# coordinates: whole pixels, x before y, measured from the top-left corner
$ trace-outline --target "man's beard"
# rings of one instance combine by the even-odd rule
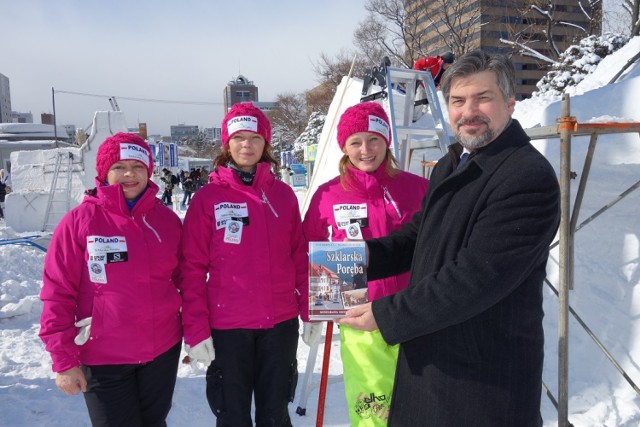
[[[495,133],[490,127],[490,119],[483,117],[478,116],[468,119],[461,119],[456,122],[456,128],[458,129],[455,136],[457,141],[464,147],[470,151],[474,151],[487,145],[495,138]],[[481,134],[469,136],[463,136],[459,129],[460,125],[471,123],[478,123],[478,121],[487,125],[487,130]]]

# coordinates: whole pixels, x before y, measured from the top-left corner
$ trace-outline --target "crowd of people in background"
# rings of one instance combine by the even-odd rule
[[[199,189],[209,182],[209,170],[205,167],[201,168],[192,168],[189,170],[180,170],[177,175],[165,167],[161,170],[160,179],[164,184],[162,199],[163,204],[168,205],[172,204],[174,189],[181,187],[183,191],[183,197],[179,207],[183,210],[189,205],[192,195]]]

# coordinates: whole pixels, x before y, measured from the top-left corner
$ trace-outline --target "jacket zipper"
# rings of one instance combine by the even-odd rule
[[[383,188],[384,198],[387,203],[392,205],[396,213],[400,219],[402,218],[401,213],[395,201],[392,197],[386,186],[381,187]]]
[[[148,223],[146,219],[146,215],[143,215],[142,218],[143,221],[146,226],[153,232],[160,243],[162,243],[162,240],[158,232]]]
[[[265,194],[264,190],[260,190],[262,191],[262,202],[268,205],[270,208],[275,217],[277,218],[279,217],[277,213],[267,198],[266,194]]]

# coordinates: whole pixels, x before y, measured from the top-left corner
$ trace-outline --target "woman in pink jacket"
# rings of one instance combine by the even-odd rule
[[[72,396],[82,390],[93,426],[161,426],[169,412],[178,368],[182,331],[180,311],[181,301],[176,281],[181,230],[180,219],[156,198],[158,187],[149,180],[153,170],[153,158],[149,147],[143,139],[134,134],[117,133],[103,142],[98,149],[96,161],[96,188],[88,191],[82,203],[64,216],[56,228],[45,259],[41,297],[43,303],[40,336],[52,358],[58,389]]]
[[[275,178],[271,168],[278,165],[272,154],[270,122],[263,112],[249,103],[240,103],[233,106],[222,121],[222,152],[214,161],[215,170],[211,173],[209,183],[196,192],[185,217],[181,269],[184,281],[184,298],[185,342],[189,358],[209,365],[206,377],[208,402],[217,420],[217,426],[251,426],[251,401],[255,398],[255,423],[259,426],[291,426],[287,405],[293,399],[297,378],[298,315],[305,317],[307,312],[307,246],[303,234],[297,199],[291,188]]]
[[[354,105],[342,114],[337,129],[338,143],[344,154],[339,164],[340,175],[320,186],[313,195],[303,223],[304,233],[308,241],[343,241],[347,239],[359,240],[385,236],[412,218],[413,214],[419,210],[422,199],[427,189],[428,181],[416,175],[397,169],[397,162],[389,149],[391,137],[388,117],[382,107],[373,101]],[[361,389],[363,398],[370,398],[371,393],[380,394],[379,390],[368,390],[359,380],[363,377],[375,377],[375,367],[360,354],[358,363],[349,363],[355,356],[351,353],[358,351],[350,346],[355,340],[372,339],[366,343],[368,355],[374,351],[376,344],[386,347],[382,341],[361,332],[341,326],[340,331],[345,387],[355,389]],[[398,276],[367,282],[369,301],[389,295],[407,287],[409,272]],[[362,413],[361,408],[368,404],[346,390],[353,425],[358,425],[372,413]],[[303,337],[318,336],[320,324],[305,324]],[[382,386],[390,394],[393,378],[383,378],[387,383]],[[356,406],[363,417],[354,417]],[[388,362],[395,365],[395,358]],[[370,425],[387,425],[383,424],[365,424]]]

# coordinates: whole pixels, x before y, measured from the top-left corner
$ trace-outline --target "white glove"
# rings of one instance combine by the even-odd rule
[[[90,336],[91,325],[92,317],[88,317],[78,321],[74,325],[79,328],[78,333],[74,339],[75,344],[79,345],[84,345],[88,340]]]
[[[193,361],[202,363],[207,368],[215,358],[215,353],[212,338],[208,336],[208,338],[195,345],[194,347],[189,347],[191,346],[185,344],[185,349],[189,357],[193,363]]]
[[[320,340],[322,334],[323,328],[323,323],[303,322],[303,328],[302,339],[304,343],[310,346],[317,344]]]

